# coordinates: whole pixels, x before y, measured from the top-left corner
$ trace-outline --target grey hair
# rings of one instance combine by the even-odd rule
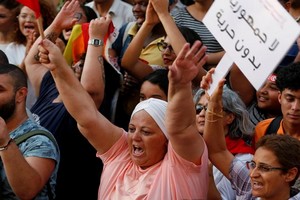
[[[245,138],[249,139],[253,136],[254,132],[254,126],[250,120],[249,118],[249,114],[246,107],[244,103],[238,95],[237,93],[230,89],[225,85],[223,88],[222,100],[223,108],[224,111],[231,113],[235,116],[235,118],[231,124],[229,126],[228,136],[232,139]],[[195,106],[197,105],[201,97],[205,94],[205,90],[201,88],[200,87],[194,96],[193,99]]]
[[[238,95],[237,93],[230,89],[225,85],[223,89],[222,100],[223,105],[223,109],[224,111],[232,113],[235,117],[235,118],[231,124],[229,125],[229,129],[228,133],[230,138],[234,139],[241,138],[245,136],[248,137],[252,137],[254,133],[254,126],[249,118],[249,114],[244,103]]]
[[[193,95],[193,100],[195,107],[197,105],[201,97],[205,94],[205,90],[201,88],[199,88],[196,92],[194,96]]]

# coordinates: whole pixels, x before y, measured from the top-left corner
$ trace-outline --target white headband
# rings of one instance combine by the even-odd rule
[[[151,99],[148,99],[139,103],[135,108],[132,113],[131,117],[132,119],[133,115],[139,111],[144,110],[151,116],[167,138],[168,138],[165,123],[165,115],[167,106],[167,102],[159,99],[153,98],[149,98]]]

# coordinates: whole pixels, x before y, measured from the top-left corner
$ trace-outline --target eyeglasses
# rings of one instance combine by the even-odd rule
[[[172,46],[169,44],[162,41],[160,42],[158,42],[157,45],[158,49],[162,52],[166,50],[167,48],[172,54],[174,52]]]
[[[26,14],[24,13],[17,16],[18,19],[26,20],[29,19],[31,21],[35,21],[36,19],[34,15]]]
[[[196,107],[196,113],[197,115],[204,109],[205,112],[207,110],[207,106],[202,106],[204,105],[197,104]]]
[[[277,170],[281,170],[286,171],[287,169],[279,167],[273,167],[265,165],[258,165],[258,167],[254,161],[248,161],[247,160],[246,165],[249,170],[254,170],[256,168],[258,171],[263,173],[272,171]]]

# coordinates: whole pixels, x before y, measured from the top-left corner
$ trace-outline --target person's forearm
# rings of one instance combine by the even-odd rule
[[[171,130],[169,130],[170,134],[174,133],[172,132],[179,134],[184,132],[180,131],[191,125],[195,123],[195,116],[196,115],[194,105],[192,99],[191,83],[183,84],[177,84],[175,83],[173,84],[169,82],[168,99],[168,108],[167,113],[173,113],[167,116],[169,116],[168,125],[169,126]],[[194,116],[193,113],[195,113],[195,115]]]
[[[104,47],[102,46],[98,46],[89,45],[87,51],[86,57],[82,73],[81,79],[80,81],[83,87],[91,96],[97,108],[99,108],[101,104],[104,97],[105,77],[104,67],[103,62],[103,58],[102,56]]]
[[[207,65],[209,65],[216,66],[219,62],[225,53],[225,51],[221,51],[221,52],[212,53],[208,53],[207,55],[208,57],[207,61]]]
[[[231,67],[229,75],[229,82],[232,90],[238,93],[239,97],[242,99],[246,106],[252,105],[251,104],[256,97],[256,91],[255,89],[244,74],[242,72],[239,67],[235,64]]]
[[[226,144],[224,132],[223,121],[222,107],[213,103],[209,103],[208,106],[207,110],[205,112],[205,125],[204,132],[203,136],[205,141],[208,148],[209,158],[213,165],[215,165],[228,179],[229,177],[229,172],[232,161],[234,157],[228,150]]]
[[[75,118],[78,124],[83,125],[89,122],[88,118],[83,116],[90,116],[94,114],[97,115],[97,108],[93,100],[90,96],[85,90],[82,86],[78,79],[75,77],[74,73],[70,67],[69,67],[66,62],[62,63],[61,62],[61,66],[57,67],[53,70],[51,70],[52,75],[55,81],[57,88],[65,106],[70,114]]]
[[[128,69],[135,65],[139,60],[140,55],[144,45],[144,43],[147,38],[151,32],[154,26],[152,25],[148,25],[145,21],[143,24],[136,34],[126,50],[122,59],[121,64],[123,68]]]
[[[35,169],[29,165],[21,153],[17,145],[13,142],[11,142],[6,150],[0,151],[0,155],[3,163],[6,176],[11,187],[15,194],[21,199],[33,199],[37,194],[41,190],[45,183]]]
[[[209,102],[208,105],[207,109],[205,112],[205,129],[203,137],[204,137],[210,152],[214,153],[225,150],[227,149],[225,139],[225,137],[223,125],[223,111],[221,106],[216,105],[216,103],[213,103]]]
[[[183,46],[186,42],[185,38],[183,36],[179,30],[175,22],[172,17],[169,13],[165,14],[159,14],[159,18],[164,28],[169,39],[173,49],[176,55],[179,53]]]

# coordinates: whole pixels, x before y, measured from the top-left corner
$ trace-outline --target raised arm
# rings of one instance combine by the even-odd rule
[[[164,28],[169,39],[173,49],[176,55],[178,55],[181,50],[186,42],[187,42],[179,30],[175,22],[170,14],[168,10],[169,1],[167,0],[150,0],[149,4],[153,5],[154,8]],[[202,66],[199,70],[198,75],[194,78],[193,82],[198,85],[200,83],[202,76],[206,75],[206,71]]]
[[[142,79],[147,75],[153,71],[153,70],[150,65],[147,64],[140,60],[139,58],[143,48],[145,41],[150,34],[155,25],[159,23],[159,20],[153,8],[150,3],[149,3],[147,7],[146,16],[145,22],[143,23],[141,27],[136,34],[126,50],[124,54],[121,62],[121,66],[125,69],[136,78],[141,79]]]
[[[211,162],[215,166],[229,179],[229,171],[231,163],[234,157],[227,149],[224,135],[223,122],[222,118],[223,118],[222,100],[223,86],[225,82],[225,78],[223,80],[219,82],[217,89],[213,92],[212,96],[209,98],[208,105],[205,115],[205,123],[204,132],[203,136],[208,147],[209,157]],[[211,76],[214,71],[212,68],[202,80],[201,87],[208,90],[210,84],[212,80]]]
[[[185,44],[183,48],[172,65],[169,69],[169,81],[168,104],[166,119],[166,125],[169,136],[169,139],[175,151],[182,157],[196,164],[200,164],[202,155],[204,150],[204,142],[196,127],[195,116],[196,115],[192,95],[192,86],[191,82],[197,74],[200,68],[204,65],[207,58],[205,55],[206,47],[204,46],[201,47],[201,42],[197,41],[190,49],[190,44]]]
[[[230,70],[229,80],[232,91],[233,90],[238,93],[238,94],[245,104],[247,106],[249,106],[253,101],[256,97],[256,92],[255,88],[254,88],[246,77],[238,67],[235,62]]]
[[[83,87],[91,96],[94,101],[97,108],[99,108],[101,104],[104,97],[104,87],[105,79],[104,74],[103,57],[102,57],[104,49],[104,45],[88,45],[86,56],[82,73],[81,79],[80,81]],[[91,21],[89,25],[89,39],[97,39],[103,42],[106,33],[111,20],[110,16],[107,16],[107,18],[102,18],[96,19]]]
[[[56,83],[56,86],[68,111],[75,119],[81,132],[99,153],[101,154],[107,151],[122,135],[122,129],[115,126],[104,117],[98,110],[92,98],[82,86],[67,63],[57,46],[50,42],[48,39],[44,39],[39,47],[40,61],[50,70]],[[103,78],[103,70],[96,70],[95,73],[101,73],[97,75]],[[103,17],[102,20],[106,20]]]
[[[55,42],[58,37],[61,33],[63,29],[66,29],[72,27],[75,23],[77,19],[75,18],[74,17],[75,12],[79,6],[79,4],[77,0],[72,0],[70,1],[66,1],[66,2],[60,11],[55,18],[51,25],[46,29],[44,33],[46,37],[47,38],[54,42]],[[44,75],[48,70],[48,69],[42,66],[39,62],[36,55],[37,55],[38,51],[38,45],[41,41],[41,37],[39,37],[34,43],[25,59],[25,69],[27,73],[28,77],[32,84],[36,93],[36,96],[39,96],[40,87],[41,81]]]
[[[167,0],[149,0],[149,4],[153,6],[159,18],[159,19],[163,26],[169,39],[173,49],[176,55],[178,55],[181,50],[186,42],[185,38],[183,37],[176,24],[169,12],[168,9],[169,1]]]
[[[209,53],[208,55],[208,59],[206,65],[206,69],[208,70],[212,68],[215,68],[218,64],[224,55],[225,53],[225,51],[219,51],[221,52]]]

